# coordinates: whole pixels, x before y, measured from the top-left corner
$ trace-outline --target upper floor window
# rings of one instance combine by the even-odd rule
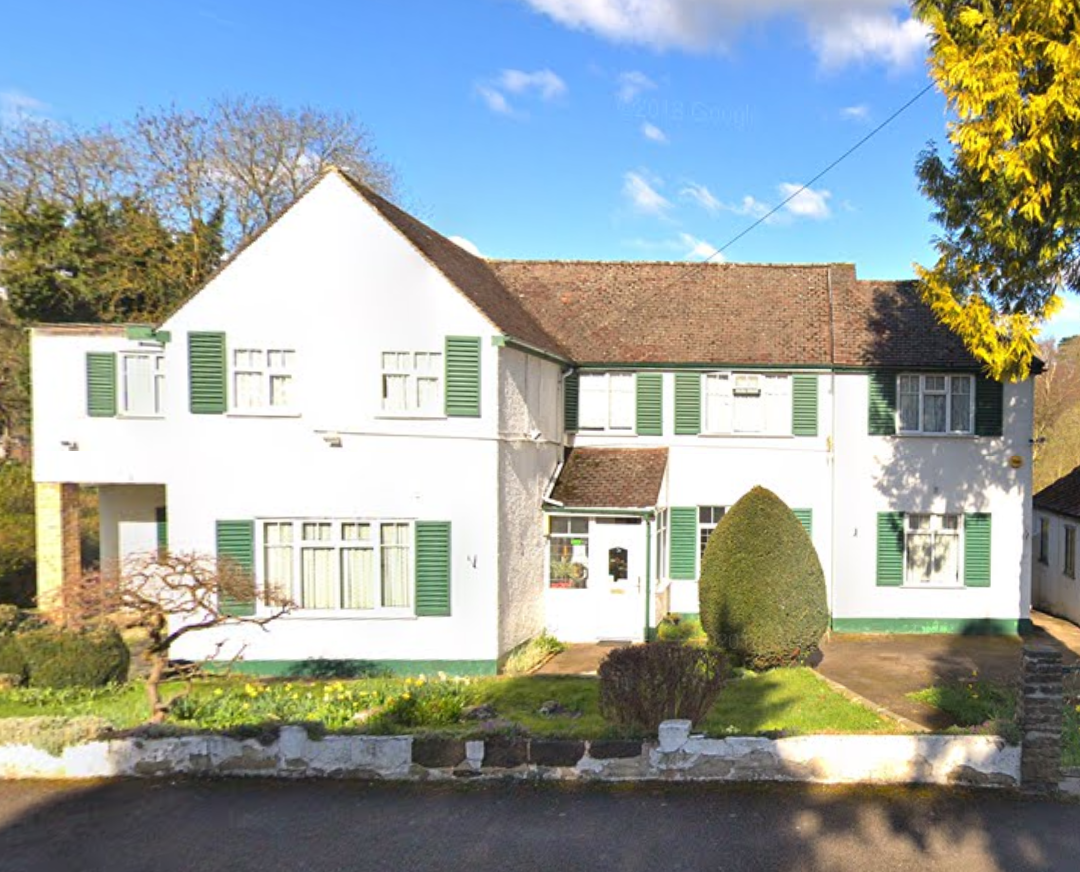
[[[295,351],[281,348],[237,348],[232,351],[232,410],[242,412],[287,411],[293,406]]]
[[[120,355],[121,372],[120,383],[120,414],[138,417],[156,417],[164,414],[164,388],[165,382],[164,355],[156,352],[127,352]]]
[[[907,514],[905,520],[905,542],[906,560],[905,583],[911,585],[937,585],[948,586],[961,584],[961,516],[957,514]]]
[[[898,428],[901,433],[951,434],[970,434],[974,432],[974,378],[969,375],[910,375],[899,375],[897,392],[898,404]]]
[[[706,373],[704,380],[704,411],[703,432],[713,434],[748,434],[781,435],[791,433],[791,378],[786,375],[771,375],[751,373],[721,373]]]
[[[382,409],[384,413],[429,416],[443,415],[443,354],[435,352],[392,351],[382,353]]]
[[[635,373],[587,373],[580,376],[579,387],[579,431],[633,432],[635,425]]]

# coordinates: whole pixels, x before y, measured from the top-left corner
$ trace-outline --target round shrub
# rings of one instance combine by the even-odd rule
[[[19,644],[18,639],[14,633],[2,632],[0,636],[0,675],[14,676],[15,683],[19,685],[26,683],[27,673],[27,667],[25,657]]]
[[[119,632],[110,624],[102,624],[76,630],[49,626],[23,631],[16,635],[18,646],[24,656],[29,685],[33,687],[95,687],[126,681],[130,662],[130,653]]]
[[[662,720],[681,718],[697,722],[705,716],[714,704],[728,677],[727,665],[723,654],[716,649],[669,642],[652,642],[613,649],[601,663],[598,672],[600,687],[599,705],[602,716],[615,723],[655,733]]]
[[[823,570],[808,533],[790,509],[772,492],[760,486],[752,489],[727,512],[709,539],[703,558],[699,589],[701,622],[712,644],[729,651],[735,661],[754,670],[799,664],[815,653],[828,626],[827,596]]]
[[[664,642],[673,642],[684,643],[698,640],[703,638],[703,631],[699,620],[693,618],[683,617],[677,614],[669,614],[664,617],[657,626],[657,640]]]

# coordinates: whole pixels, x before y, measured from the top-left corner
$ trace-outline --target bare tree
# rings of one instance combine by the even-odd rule
[[[146,685],[151,723],[163,722],[179,700],[188,697],[199,664],[172,664],[170,653],[173,645],[187,634],[230,626],[255,626],[263,629],[293,609],[293,603],[276,590],[259,591],[259,605],[252,615],[237,615],[232,605],[255,601],[256,591],[252,574],[231,561],[196,553],[146,553],[130,555],[116,566],[88,574],[65,589],[59,618],[66,623],[76,625],[108,616],[124,618],[145,629],[149,639],[144,653],[148,666]],[[186,679],[185,690],[165,700],[161,686],[167,677]],[[224,647],[219,643],[215,655]]]

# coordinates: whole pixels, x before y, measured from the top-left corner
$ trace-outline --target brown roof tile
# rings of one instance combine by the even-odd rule
[[[574,448],[569,453],[551,495],[552,500],[568,507],[597,508],[648,508],[656,505],[667,463],[667,448]]]
[[[1035,508],[1048,511],[1080,518],[1080,465],[1069,473],[1035,494],[1033,501]]]

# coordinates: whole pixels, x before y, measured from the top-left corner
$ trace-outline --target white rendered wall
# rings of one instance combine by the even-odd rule
[[[113,564],[123,555],[152,552],[157,550],[157,508],[167,505],[165,487],[153,485],[110,485],[99,488],[100,548],[100,558],[103,565]]]
[[[868,376],[861,374],[836,375],[839,414],[836,441],[835,551],[837,563],[833,602],[833,618],[1002,619],[1028,618],[1030,606],[1032,381],[1004,385],[1005,428],[1003,437],[868,437]],[[991,584],[985,588],[877,587],[876,582],[876,514],[889,511],[944,513],[990,512],[992,533]],[[1013,455],[1023,463],[1017,470],[1009,464]]]
[[[1064,526],[1068,525],[1080,529],[1080,521],[1048,512],[1035,511],[1032,529],[1032,597],[1034,607],[1080,624],[1080,582],[1064,573]],[[1039,519],[1046,519],[1049,523],[1048,561],[1045,565],[1037,559]]]

